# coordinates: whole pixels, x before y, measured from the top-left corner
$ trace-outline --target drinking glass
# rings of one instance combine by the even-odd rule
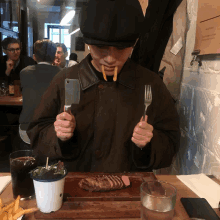
[[[8,86],[6,82],[1,82],[0,90],[1,92],[1,96],[7,96],[8,94]]]
[[[18,97],[22,96],[21,89],[21,85],[20,80],[14,80],[14,96]]]
[[[36,157],[33,153],[33,150],[21,150],[13,152],[9,155],[10,160],[10,169],[12,181],[13,196],[14,196],[15,200],[19,194],[22,200],[26,199],[30,199],[34,197],[35,193],[34,189],[33,180],[31,177],[29,172],[37,167],[37,162]]]
[[[177,191],[175,187],[168,183],[160,181],[148,181],[150,182],[146,182],[142,183],[140,188],[141,194],[141,219],[144,220],[170,220],[173,218],[174,214],[174,209],[176,201],[176,193]]]

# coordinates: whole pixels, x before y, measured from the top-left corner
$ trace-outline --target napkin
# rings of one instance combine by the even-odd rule
[[[1,176],[0,179],[0,195],[3,191],[11,181],[11,176]]]
[[[185,175],[177,175],[177,178],[180,180],[196,194],[201,198],[205,198],[211,206],[213,208],[218,208],[219,203],[220,199],[220,185],[215,182],[205,175],[206,174],[201,173],[203,174]]]

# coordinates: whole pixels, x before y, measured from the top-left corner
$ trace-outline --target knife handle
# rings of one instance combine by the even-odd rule
[[[64,107],[64,111],[70,113],[71,109],[71,105],[65,105]]]

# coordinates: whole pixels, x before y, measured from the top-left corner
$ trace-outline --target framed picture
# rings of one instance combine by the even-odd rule
[[[82,37],[75,37],[75,51],[85,51],[85,44]]]

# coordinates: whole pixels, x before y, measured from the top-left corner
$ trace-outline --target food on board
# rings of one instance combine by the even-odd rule
[[[130,184],[129,178],[126,176],[122,176],[122,177],[115,175],[101,175],[103,176],[90,177],[82,179],[79,183],[80,188],[90,191],[108,191],[122,189],[128,187]]]

